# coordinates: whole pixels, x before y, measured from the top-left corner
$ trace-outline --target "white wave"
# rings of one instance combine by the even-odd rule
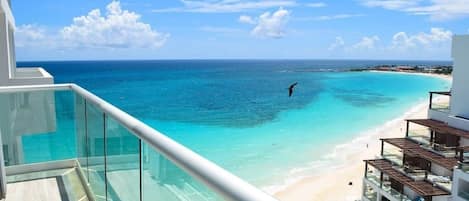
[[[377,138],[384,132],[399,125],[399,124],[426,107],[428,103],[424,102],[413,107],[398,118],[392,119],[381,125],[358,134],[352,141],[345,143],[336,145],[330,153],[323,156],[320,159],[310,162],[307,166],[294,168],[289,171],[286,177],[282,182],[267,186],[261,188],[271,195],[284,190],[288,187],[304,179],[320,175],[326,171],[333,171],[349,164],[346,159],[364,150],[362,149],[374,141],[378,140]]]

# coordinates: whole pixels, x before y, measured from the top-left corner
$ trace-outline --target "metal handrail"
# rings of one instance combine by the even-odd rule
[[[276,199],[236,176],[208,160],[182,145],[178,143],[149,126],[123,111],[88,91],[75,84],[57,84],[55,85],[43,85],[4,87],[0,87],[0,93],[6,93],[51,90],[71,90],[78,94],[98,108],[104,113],[114,119],[143,141],[150,145],[169,160],[195,178],[206,185],[212,190],[216,192],[226,199],[236,201],[277,201]]]

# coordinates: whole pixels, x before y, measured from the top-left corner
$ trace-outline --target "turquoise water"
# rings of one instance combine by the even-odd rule
[[[312,167],[310,173],[315,171],[311,164],[321,160],[324,155],[332,152],[335,146],[349,142],[368,130],[376,127],[402,115],[406,111],[417,104],[428,100],[428,91],[449,89],[450,83],[442,79],[417,75],[362,72],[342,72],[343,69],[390,63],[386,61],[138,61],[125,62],[37,62],[19,63],[23,66],[43,66],[54,75],[57,83],[74,82],[93,92],[183,144],[239,176],[261,187],[283,183],[295,169]],[[299,82],[293,97],[289,98],[287,87],[294,82]],[[24,139],[25,144],[33,144],[37,139]]]

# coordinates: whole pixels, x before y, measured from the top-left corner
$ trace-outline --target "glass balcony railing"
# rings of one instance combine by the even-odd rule
[[[456,157],[459,159],[458,164],[458,168],[465,172],[469,173],[469,147],[465,146],[467,147],[459,147],[457,150],[457,152]]]
[[[404,201],[413,201],[410,199],[405,195],[397,191],[391,187],[389,182],[383,182],[383,184],[382,189],[389,194],[394,198],[397,200]]]
[[[449,112],[450,108],[450,103],[451,93],[449,92],[430,92],[430,102],[429,109],[445,112]]]
[[[427,128],[425,129],[409,129],[409,130],[407,134],[409,139],[413,140],[414,141],[419,144],[424,145],[430,145],[430,133],[431,131]]]
[[[0,124],[7,178],[8,182],[16,182],[40,177],[62,169],[70,164],[76,164],[77,175],[84,187],[87,196],[92,196],[94,200],[111,200],[130,201],[143,200],[182,201],[193,200],[197,201],[232,200],[275,200],[275,199],[184,147],[76,85],[52,85],[48,86],[0,88],[0,111],[3,115]],[[76,183],[69,179],[73,190]]]
[[[365,183],[363,191],[364,191],[363,194],[366,199],[370,201],[377,201],[378,196],[376,191],[369,185],[366,183]]]
[[[394,165],[398,166],[402,166],[403,164],[403,156],[402,152],[394,151],[394,152],[387,150],[383,150],[383,154],[382,157],[387,160],[391,162]]]
[[[395,190],[390,186],[390,182],[386,181],[383,181],[381,186],[381,181],[379,177],[376,175],[371,174],[366,176],[366,179],[377,186],[381,188],[383,191],[387,193],[395,199],[402,201],[412,201],[407,196]],[[372,193],[367,193],[365,190],[364,195],[364,196],[371,200],[373,200],[369,198],[372,198]]]
[[[372,174],[367,174],[366,177],[366,179],[373,183],[374,184],[378,186],[380,186],[381,181],[379,176]]]

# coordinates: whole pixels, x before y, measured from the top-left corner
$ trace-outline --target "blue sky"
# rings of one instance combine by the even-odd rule
[[[320,59],[397,59],[450,60],[451,36],[455,34],[469,34],[469,0],[355,0],[339,1],[281,0],[125,0],[118,1],[74,0],[61,1],[55,0],[31,1],[27,0],[12,0],[12,7],[16,22],[17,60],[93,60],[116,59]]]

